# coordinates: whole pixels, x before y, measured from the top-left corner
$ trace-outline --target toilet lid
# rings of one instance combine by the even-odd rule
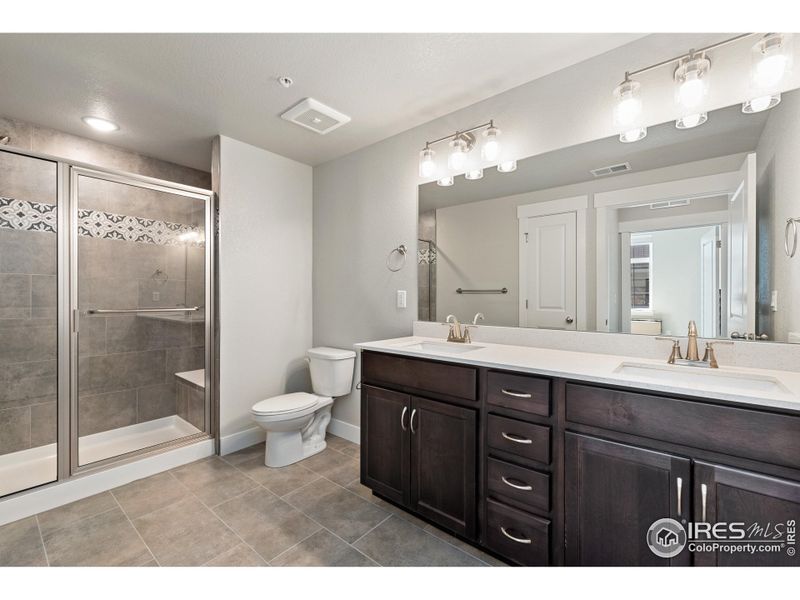
[[[282,395],[268,398],[257,403],[252,407],[252,412],[256,414],[281,414],[299,411],[311,407],[317,403],[318,397],[312,394],[301,392]]]

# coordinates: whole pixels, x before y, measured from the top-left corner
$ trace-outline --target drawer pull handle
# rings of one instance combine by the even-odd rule
[[[702,483],[700,487],[701,489],[701,522],[706,522],[707,516],[707,485]]]
[[[401,428],[404,432],[405,431],[407,430],[407,426],[405,424],[405,418],[408,408],[407,406],[404,406],[402,411],[400,420]]]
[[[512,442],[520,444],[532,444],[532,440],[525,438],[519,436],[514,434],[509,434],[505,432],[501,432],[502,437]]]
[[[531,544],[532,540],[528,538],[519,538],[512,535],[503,527],[501,525],[500,529],[504,536],[513,541],[517,543],[524,544]]]
[[[682,517],[682,478],[678,477],[676,481],[677,487],[677,515],[679,518]]]
[[[501,476],[501,480],[507,485],[515,489],[525,491],[532,491],[532,486],[524,484],[521,485],[514,483],[509,479],[504,476]]]
[[[517,392],[512,390],[500,389],[503,394],[517,398],[529,399],[533,396],[529,393]]]

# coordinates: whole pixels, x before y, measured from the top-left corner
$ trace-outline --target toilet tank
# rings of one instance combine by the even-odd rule
[[[355,358],[355,351],[326,347],[317,347],[309,350],[308,354],[313,391],[319,395],[329,397],[336,397],[345,395],[350,393],[352,386]]]

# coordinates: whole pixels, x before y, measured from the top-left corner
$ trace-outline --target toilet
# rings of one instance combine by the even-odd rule
[[[331,416],[331,410],[334,398],[348,394],[352,387],[355,358],[355,351],[326,347],[319,347],[308,350],[306,359],[309,364],[313,393],[290,393],[261,400],[251,408],[252,417],[266,432],[265,465],[269,467],[284,467],[320,452],[326,448],[326,432]]]

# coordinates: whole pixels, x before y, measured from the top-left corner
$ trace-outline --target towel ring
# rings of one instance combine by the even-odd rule
[[[794,257],[797,250],[797,222],[800,221],[800,218],[788,218],[785,227],[785,249],[786,255],[790,258]],[[790,226],[792,230],[791,236],[792,238],[791,250],[790,247]]]
[[[386,262],[387,269],[392,272],[397,272],[401,270],[405,265],[407,253],[407,248],[405,244],[402,244],[390,251],[387,257]],[[397,268],[393,268],[390,264],[392,257],[395,253],[399,254],[403,258],[400,264]]]

